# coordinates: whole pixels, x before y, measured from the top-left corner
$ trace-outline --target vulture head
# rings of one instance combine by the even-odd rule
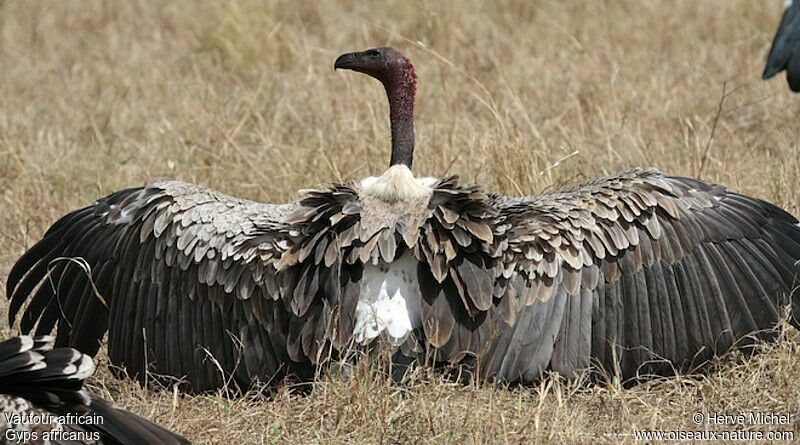
[[[387,86],[403,86],[405,78],[409,77],[416,81],[416,77],[413,65],[409,58],[396,49],[389,47],[380,47],[359,52],[345,53],[338,57],[334,64],[334,69],[346,69],[366,74],[380,81]]]
[[[399,165],[404,165],[410,169],[413,160],[414,140],[413,118],[417,79],[415,71],[410,59],[396,49],[388,47],[380,47],[357,52],[343,54],[337,58],[334,64],[334,69],[346,69],[362,73],[381,81],[386,91],[390,109],[390,118],[392,138],[392,151],[390,166]]]

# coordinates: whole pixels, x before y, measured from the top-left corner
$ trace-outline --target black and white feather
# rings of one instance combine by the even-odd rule
[[[189,444],[187,440],[182,437],[132,413],[114,408],[107,402],[92,394],[83,388],[83,381],[94,373],[95,365],[89,356],[70,348],[51,349],[49,343],[53,340],[48,337],[19,336],[0,342],[0,431],[4,432],[4,439],[12,441],[23,437],[32,443],[77,443],[92,443],[125,444],[157,443],[170,444]],[[83,420],[75,420],[67,415],[78,416]]]

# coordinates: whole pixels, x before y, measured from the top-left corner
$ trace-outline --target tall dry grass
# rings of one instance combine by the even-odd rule
[[[0,1],[0,277],[4,278],[15,259],[59,216],[113,190],[166,177],[196,182],[247,198],[274,201],[294,200],[297,188],[381,172],[388,162],[387,106],[378,83],[352,73],[333,72],[332,63],[338,53],[387,44],[403,48],[415,61],[419,74],[416,171],[422,174],[454,173],[501,193],[532,194],[572,181],[639,165],[653,165],[676,175],[695,175],[770,200],[800,215],[798,97],[790,95],[783,80],[760,82],[760,70],[780,13],[780,1],[539,1],[387,2],[247,1],[232,2],[150,1]],[[625,390],[615,387],[580,389],[552,378],[530,389],[457,387],[432,377],[399,388],[366,371],[353,380],[327,379],[305,398],[285,390],[272,399],[175,396],[168,391],[153,391],[102,374],[91,382],[94,388],[120,405],[161,422],[199,442],[486,442],[631,440],[635,429],[697,429],[689,415],[696,411],[790,411],[794,417],[789,429],[799,432],[798,341],[788,337],[749,362],[730,357],[708,377],[667,379]]]

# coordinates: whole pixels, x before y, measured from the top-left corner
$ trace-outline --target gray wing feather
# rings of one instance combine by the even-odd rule
[[[146,369],[177,377],[187,376],[192,390],[202,391],[220,386],[217,365],[226,373],[243,377],[242,384],[259,377],[272,378],[284,360],[285,348],[253,343],[268,341],[252,332],[257,325],[282,325],[289,312],[275,309],[280,303],[280,284],[275,268],[288,240],[288,229],[281,219],[294,208],[290,205],[267,205],[238,199],[198,186],[168,180],[145,187],[119,191],[62,218],[49,229],[42,240],[22,257],[9,274],[7,292],[11,300],[10,323],[22,309],[21,330],[28,333],[35,325],[40,334],[58,328],[57,345],[70,345],[94,355],[105,332],[109,330],[109,354],[114,364],[126,367],[129,374],[143,378]],[[92,281],[74,263],[52,262],[60,257],[81,259],[91,274]],[[239,341],[257,348],[244,359],[237,352]],[[206,322],[220,329],[209,332]],[[254,356],[261,363],[255,371]],[[50,278],[46,277],[48,266],[52,269]],[[204,350],[215,357],[206,359]],[[48,282],[59,283],[54,290]]]
[[[495,198],[500,214],[497,225],[507,227],[503,264],[497,271],[500,299],[514,298],[520,301],[514,323],[499,336],[491,356],[485,358],[484,374],[503,380],[526,380],[548,368],[573,377],[593,363],[607,370],[619,369],[624,379],[652,373],[661,374],[698,365],[750,334],[770,337],[780,317],[781,307],[793,304],[792,324],[798,325],[798,295],[791,296],[800,270],[800,229],[795,218],[767,202],[730,192],[723,188],[694,179],[666,177],[653,170],[636,170],[616,176],[600,179],[566,191],[528,198]],[[523,340],[519,324],[530,324]],[[498,301],[489,311],[499,311]],[[556,332],[553,340],[545,333]]]

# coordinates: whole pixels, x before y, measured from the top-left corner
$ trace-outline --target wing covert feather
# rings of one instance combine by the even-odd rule
[[[67,215],[53,225],[42,240],[23,256],[9,275],[7,293],[12,302],[8,317],[12,323],[22,308],[21,327],[25,333],[36,327],[39,333],[57,328],[57,345],[69,345],[89,354],[95,354],[105,332],[109,330],[109,355],[115,364],[126,367],[129,374],[143,378],[146,369],[178,377],[188,376],[191,389],[197,391],[212,390],[219,381],[214,377],[219,364],[227,374],[252,365],[252,361],[237,358],[236,337],[247,334],[247,341],[267,341],[264,336],[249,335],[246,326],[284,323],[278,317],[288,317],[287,310],[265,311],[257,316],[251,310],[237,319],[230,319],[232,303],[258,298],[270,300],[266,305],[280,305],[282,286],[276,272],[276,265],[287,245],[288,226],[281,221],[295,206],[263,204],[234,198],[199,186],[173,181],[162,181],[146,187],[121,190]],[[204,323],[214,324],[215,312],[231,322],[210,333]],[[217,355],[212,360],[200,360],[198,354],[202,349]],[[259,356],[270,355],[275,348],[260,345]],[[282,360],[268,356],[265,361],[277,366]],[[260,366],[270,377],[278,371]],[[75,258],[70,263],[55,258]]]
[[[554,346],[534,330],[528,340],[535,348],[514,349],[515,338],[499,341],[495,352],[506,357],[491,357],[486,371],[499,379],[514,381],[542,372],[542,354],[551,354],[549,369],[568,375],[579,374],[591,361],[606,370],[621,369],[624,379],[652,373],[666,373],[701,365],[714,354],[723,352],[749,333],[769,337],[779,321],[781,307],[793,303],[792,323],[798,325],[798,296],[792,294],[800,268],[800,228],[795,218],[772,204],[694,179],[663,176],[659,171],[638,169],[619,175],[600,179],[560,192],[522,198],[494,197],[499,212],[498,225],[505,225],[507,244],[498,270],[501,298],[517,298],[521,301],[515,322],[540,322],[542,315],[561,317],[535,329],[556,323],[559,327]],[[540,303],[564,298],[563,314]],[[502,365],[510,361],[527,364],[527,368]],[[520,286],[510,284],[521,279],[527,284]],[[527,312],[538,312],[538,317],[528,316]]]

